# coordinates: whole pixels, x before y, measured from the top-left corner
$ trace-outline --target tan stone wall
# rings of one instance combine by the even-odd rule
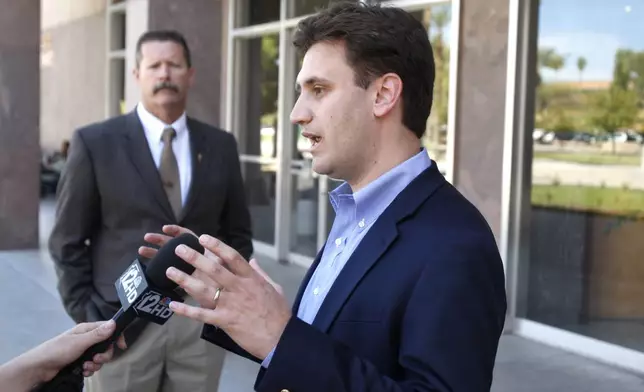
[[[99,9],[95,14],[69,19],[65,24],[52,24],[53,27],[41,31],[41,95],[41,116],[40,125],[41,146],[46,150],[58,149],[63,139],[69,139],[74,129],[87,123],[102,120],[105,112],[106,64],[106,40],[105,11]]]
[[[107,0],[41,0],[41,7],[42,11],[41,20],[41,29],[45,30],[53,28],[60,25],[65,25],[79,19],[83,19],[90,16],[97,14],[105,11]]]

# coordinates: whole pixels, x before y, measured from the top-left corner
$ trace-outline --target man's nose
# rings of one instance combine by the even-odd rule
[[[167,64],[162,64],[159,69],[159,75],[162,79],[166,80],[170,78],[171,72],[170,66]]]
[[[290,120],[293,124],[306,125],[312,120],[312,116],[311,112],[302,101],[298,98],[291,112],[290,116]]]

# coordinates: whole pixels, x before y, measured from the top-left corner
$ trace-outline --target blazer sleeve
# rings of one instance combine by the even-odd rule
[[[207,324],[203,326],[201,338],[226,350],[250,360],[259,364],[263,361],[249,353],[238,345],[222,330],[212,325]]]
[[[267,369],[261,369],[254,388],[260,392],[283,390],[317,392],[336,391],[359,392],[412,391],[481,392],[490,390],[496,353],[505,318],[505,290],[501,258],[489,253],[488,258],[470,248],[470,252],[456,251],[439,261],[444,269],[426,267],[416,284],[400,321],[400,331],[390,339],[400,343],[397,360],[400,373],[394,378],[381,374],[375,366],[352,351],[350,347],[334,340],[331,336],[294,317],[288,323]]]
[[[57,202],[55,220],[49,240],[49,250],[55,266],[58,278],[58,288],[64,307],[71,318],[78,323],[87,321],[86,304],[93,290],[92,275],[92,264],[89,241],[91,240],[100,221],[100,207],[99,194],[94,176],[93,165],[81,132],[76,131],[71,141],[68,158],[60,177],[57,193]]]
[[[229,153],[229,179],[228,192],[226,196],[226,203],[223,212],[221,225],[224,242],[239,252],[246,260],[250,259],[253,253],[252,237],[251,218],[247,203],[236,140],[232,135],[228,135],[230,144]]]

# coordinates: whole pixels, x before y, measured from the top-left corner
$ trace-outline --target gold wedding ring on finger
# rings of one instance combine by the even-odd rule
[[[214,303],[213,310],[217,307],[218,300],[219,300],[222,289],[221,288],[217,288],[215,294],[213,298]]]

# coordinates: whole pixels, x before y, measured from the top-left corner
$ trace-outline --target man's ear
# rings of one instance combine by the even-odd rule
[[[402,81],[398,75],[393,73],[387,73],[374,81],[376,89],[376,98],[374,104],[374,115],[377,117],[382,117],[388,114],[395,107],[399,100],[402,92],[403,86]]]
[[[194,82],[195,74],[195,68],[191,67],[188,70],[188,83],[191,88]]]

